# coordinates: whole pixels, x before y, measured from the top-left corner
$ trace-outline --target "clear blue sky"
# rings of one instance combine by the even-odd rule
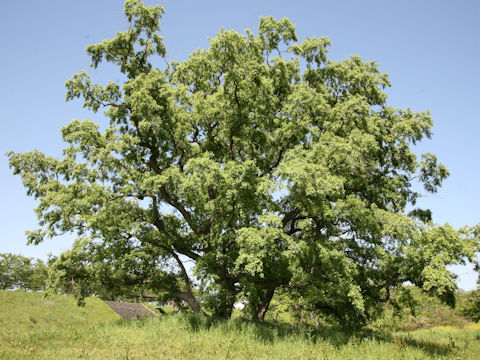
[[[330,58],[339,60],[356,53],[366,60],[376,60],[383,72],[387,72],[393,85],[388,92],[390,105],[403,108],[410,107],[416,111],[431,110],[435,124],[433,138],[417,147],[419,153],[428,151],[436,154],[452,173],[438,194],[420,200],[419,206],[432,209],[435,222],[448,222],[456,227],[480,223],[480,201],[478,156],[480,152],[479,136],[480,74],[479,66],[480,52],[480,1],[456,0],[351,1],[216,0],[194,1],[164,0],[161,4],[167,9],[162,24],[162,34],[165,38],[170,60],[183,60],[192,50],[208,47],[208,41],[221,27],[243,31],[246,27],[255,30],[260,16],[288,17],[295,24],[300,39],[312,36],[328,36],[332,42]],[[71,247],[71,238],[54,239],[37,246],[26,247],[24,231],[36,228],[35,202],[27,197],[20,178],[13,176],[4,153],[9,150],[21,152],[37,149],[54,156],[60,155],[62,146],[59,129],[75,118],[103,121],[101,116],[94,116],[82,109],[79,102],[65,103],[64,82],[82,69],[88,69],[89,62],[84,50],[87,45],[113,36],[115,32],[125,30],[122,0],[24,0],[3,2],[0,14],[1,54],[0,118],[2,130],[0,134],[0,219],[1,225],[0,252],[13,252],[45,259],[48,252],[56,254]],[[461,275],[459,285],[466,289],[475,288],[476,275],[470,267],[454,268]],[[116,80],[120,77],[109,69],[101,68],[93,73],[99,81]],[[150,5],[155,1],[144,1]]]

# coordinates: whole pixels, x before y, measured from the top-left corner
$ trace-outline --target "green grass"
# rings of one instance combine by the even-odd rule
[[[257,324],[238,319],[227,321],[211,321],[190,315],[172,315],[133,321],[120,320],[111,310],[98,299],[88,299],[85,308],[76,307],[73,298],[60,296],[44,298],[40,294],[0,291],[0,359],[420,359],[431,358],[480,359],[480,326],[461,330],[442,328],[393,334],[369,331],[352,331],[328,327],[313,328],[271,323]]]
[[[85,307],[79,307],[75,305],[75,300],[70,296],[52,295],[44,298],[43,293],[29,292],[20,290],[18,291],[0,291],[0,324],[7,324],[23,326],[28,326],[32,325],[45,326],[49,324],[62,325],[68,325],[80,323],[97,324],[120,319],[103,301],[97,298],[87,298]]]

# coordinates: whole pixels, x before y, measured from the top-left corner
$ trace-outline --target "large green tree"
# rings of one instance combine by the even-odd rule
[[[117,65],[126,80],[122,83],[94,84],[86,71],[75,75],[67,83],[67,100],[80,98],[94,113],[103,108],[110,124],[103,130],[91,121],[73,121],[62,129],[63,140],[68,144],[60,160],[36,151],[21,154],[9,152],[10,166],[21,176],[29,194],[40,200],[37,209],[41,228],[28,234],[29,243],[38,243],[49,237],[68,232],[78,232],[86,254],[81,260],[99,271],[117,269],[116,276],[122,275],[187,302],[196,313],[207,309],[218,316],[229,317],[236,297],[247,296],[253,315],[262,320],[276,289],[287,288],[319,311],[331,313],[343,320],[362,320],[380,303],[387,300],[391,289],[407,280],[446,297],[456,286],[447,265],[474,259],[479,243],[472,230],[433,225],[429,210],[412,209],[419,195],[414,184],[421,183],[427,192],[435,192],[449,173],[431,153],[417,157],[411,147],[431,134],[432,121],[428,112],[395,109],[387,105],[384,89],[390,85],[387,75],[380,72],[375,62],[364,62],[358,55],[339,62],[327,60],[328,38],[314,38],[298,41],[294,25],[287,19],[261,18],[257,33],[220,30],[207,49],[194,51],[186,61],[168,63],[162,37],[158,35],[162,6],[146,7],[138,0],[126,0],[125,13],[130,26],[115,37],[87,47],[94,69],[104,61]],[[151,61],[157,56],[167,63],[163,68],[154,68]]]

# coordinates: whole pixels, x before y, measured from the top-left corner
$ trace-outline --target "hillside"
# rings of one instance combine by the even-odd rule
[[[110,321],[118,320],[120,317],[116,314],[101,300],[97,298],[88,298],[84,307],[77,307],[72,296],[51,295],[45,298],[42,293],[38,293],[22,291],[1,291],[0,292],[0,325],[6,323],[13,323],[31,326],[45,326],[50,324],[61,325],[86,324],[104,323]]]
[[[403,333],[392,333],[366,330],[356,331],[325,326],[316,328],[309,326],[296,326],[284,323],[254,323],[239,319],[227,321],[214,321],[184,314],[137,320],[121,320],[99,299],[89,297],[84,308],[75,307],[74,299],[68,296],[54,296],[44,299],[40,293],[0,291],[0,359],[200,359],[414,359],[445,358],[480,359],[480,327],[472,326],[459,330],[451,329],[434,329]]]

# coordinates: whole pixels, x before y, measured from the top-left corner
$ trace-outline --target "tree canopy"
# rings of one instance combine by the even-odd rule
[[[415,208],[421,183],[425,192],[435,193],[449,173],[432,153],[417,157],[413,146],[430,135],[433,123],[429,113],[389,107],[385,90],[391,83],[375,62],[365,62],[357,55],[339,62],[327,59],[328,39],[321,36],[298,41],[294,25],[287,19],[261,18],[257,33],[247,30],[243,33],[222,29],[211,41],[208,49],[194,51],[185,62],[168,62],[159,22],[164,11],[161,6],[146,7],[139,0],[126,0],[125,14],[130,26],[111,39],[86,47],[94,69],[106,62],[117,65],[125,80],[121,83],[95,84],[84,70],[67,82],[67,100],[83,98],[83,106],[96,112],[102,109],[110,122],[104,129],[90,120],[74,120],[61,130],[67,145],[60,160],[38,152],[8,153],[14,173],[21,175],[28,194],[38,199],[39,229],[27,233],[29,243],[36,244],[47,238],[72,231],[80,236],[72,251],[58,258],[56,266],[64,276],[70,263],[80,265],[90,273],[76,271],[72,274],[108,278],[120,284],[141,284],[170,298],[185,300],[194,311],[229,317],[236,298],[246,297],[253,315],[262,320],[276,289],[288,290],[313,309],[347,321],[364,321],[381,302],[388,300],[390,290],[408,281],[449,300],[455,287],[455,277],[446,266],[474,260],[479,246],[476,228],[455,229],[434,224],[429,210]],[[152,59],[163,58],[167,64],[162,68],[153,67]],[[87,280],[83,290],[79,297],[89,293]]]
[[[0,288],[4,290],[9,289],[25,289],[35,291],[44,290],[48,276],[48,271],[47,267],[43,261],[39,259],[29,258],[20,255],[9,253],[0,253]]]

